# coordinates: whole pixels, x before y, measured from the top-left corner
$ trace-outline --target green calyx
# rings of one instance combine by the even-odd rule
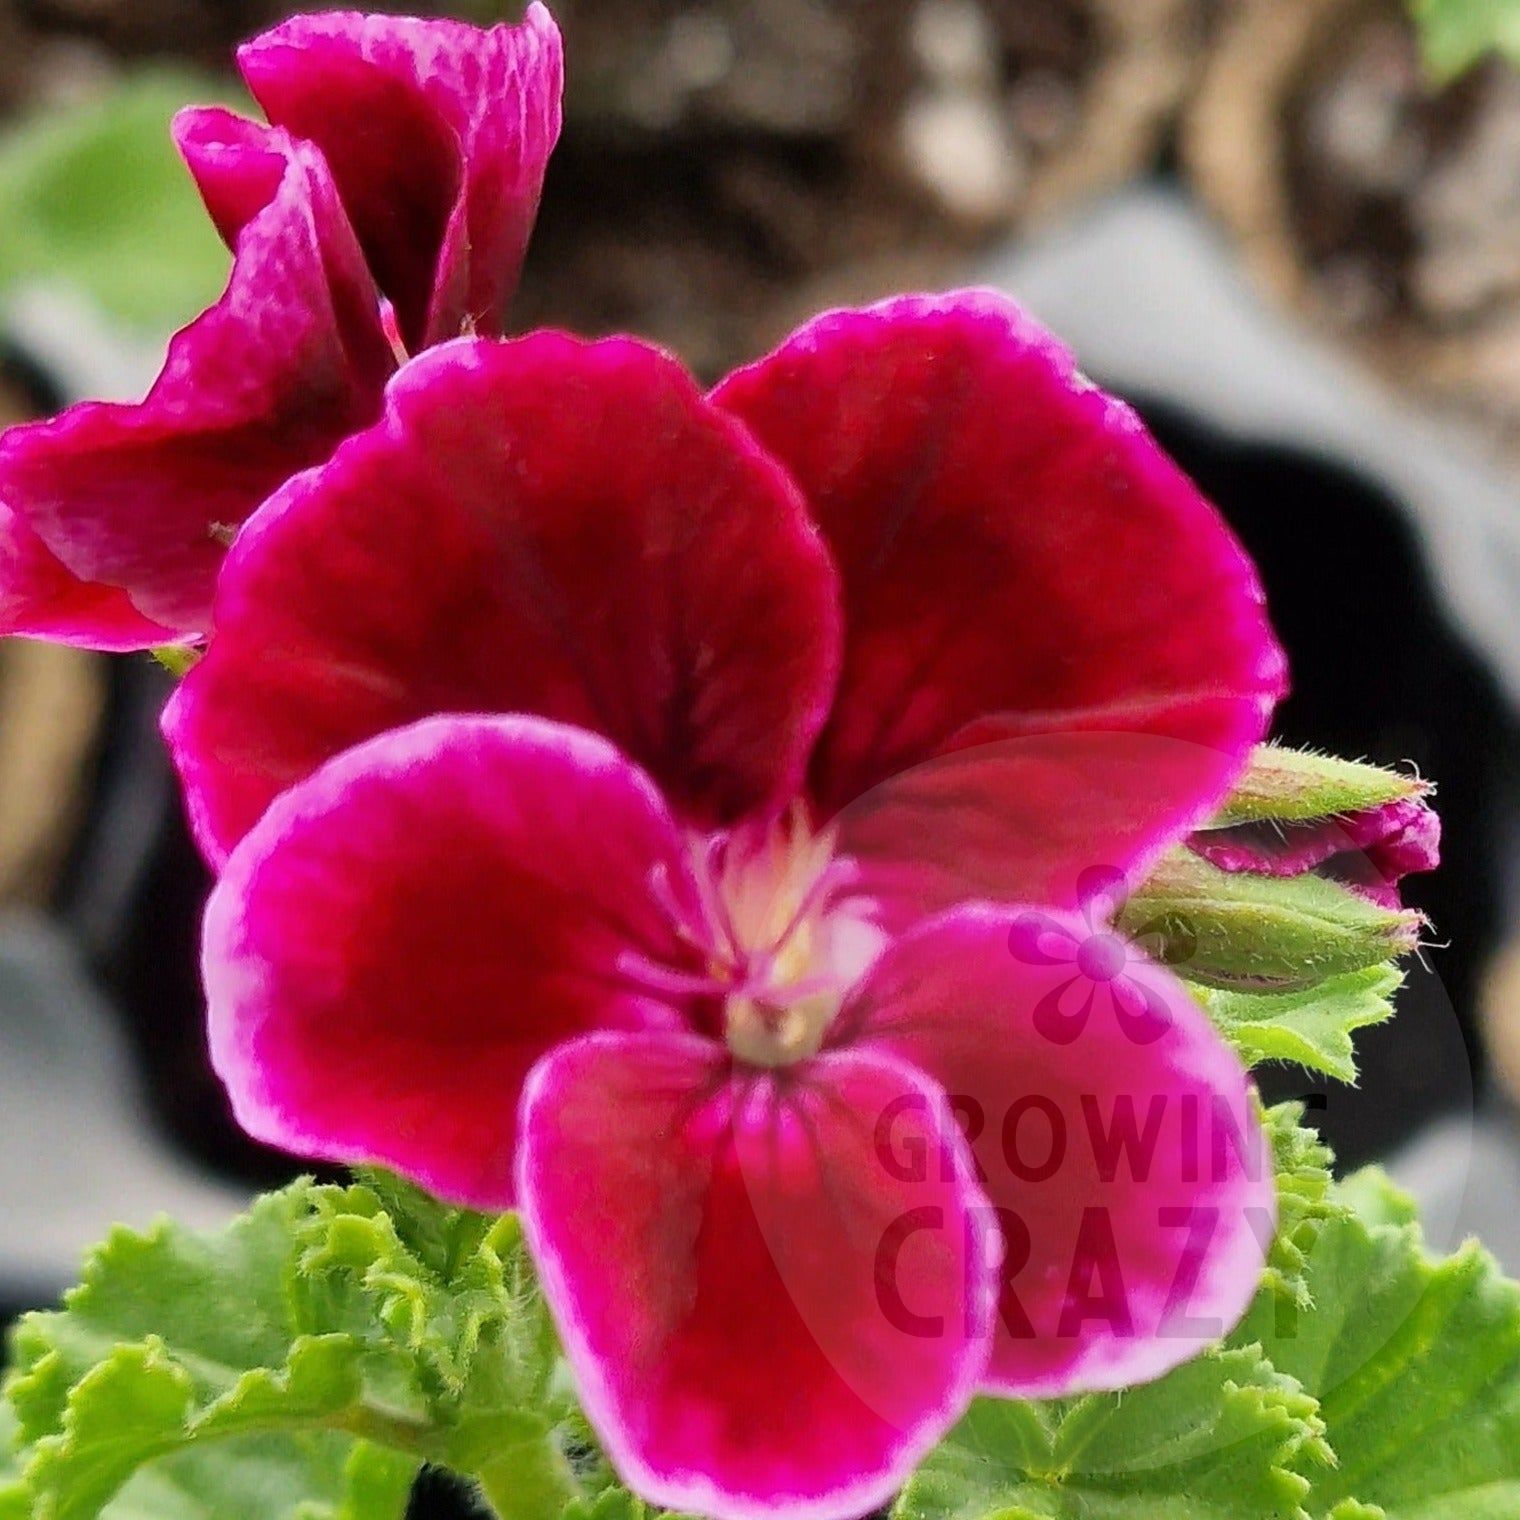
[[[1419,912],[1385,906],[1333,877],[1308,871],[1291,876],[1245,869],[1227,871],[1181,844],[1162,858],[1121,911],[1120,924],[1160,959],[1199,987],[1265,997],[1323,991],[1331,998],[1342,997],[1349,977],[1385,967],[1385,975],[1358,984],[1385,999],[1392,963],[1417,949],[1427,924]],[[1257,831],[1262,852],[1271,851],[1272,830],[1326,823],[1428,796],[1430,787],[1416,776],[1264,744],[1208,827],[1215,830],[1246,827]]]
[[[1120,921],[1125,930],[1187,979],[1208,986],[1269,993],[1313,988],[1331,978],[1392,962],[1418,948],[1425,921],[1417,911],[1386,908],[1340,883],[1309,874],[1282,878],[1221,870],[1183,847],[1169,852],[1124,907]]]
[[[1249,766],[1214,819],[1215,826],[1268,821],[1300,822],[1339,817],[1398,801],[1426,797],[1432,787],[1418,777],[1366,764],[1266,743],[1255,749]]]

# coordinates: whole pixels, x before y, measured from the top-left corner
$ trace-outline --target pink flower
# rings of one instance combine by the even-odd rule
[[[558,34],[542,5],[533,5],[522,25],[482,31],[451,22],[416,22],[340,14],[289,22],[242,51],[244,74],[274,123],[263,127],[218,109],[189,109],[175,120],[175,137],[216,224],[235,253],[229,284],[219,302],[172,340],[161,376],[139,405],[83,403],[51,421],[14,428],[0,439],[0,630],[108,649],[134,649],[208,633],[213,584],[230,536],[260,502],[294,473],[324,461],[342,438],[376,421],[396,358],[383,321],[382,294],[394,305],[406,341],[419,345],[499,322],[519,269],[548,157],[558,131],[561,70]]]
[[[588,1414],[624,1477],[652,1501],[717,1515],[846,1516],[880,1503],[980,1388],[1034,1396],[1119,1386],[1158,1375],[1234,1324],[1254,1291],[1275,1205],[1245,1072],[1171,973],[1124,946],[1124,990],[1150,1011],[1143,1041],[1116,1017],[1093,1017],[1062,1043],[1040,1032],[1034,1013],[1087,965],[1051,956],[1041,934],[1082,940],[1079,881],[1094,865],[1134,873],[1211,814],[1262,733],[1283,676],[1252,568],[1218,519],[1124,408],[1080,379],[1064,352],[1003,299],[975,292],[826,316],[704,399],[674,361],[631,340],[458,341],[424,353],[391,382],[382,419],[271,499],[236,542],[218,587],[216,638],[165,716],[201,843],[223,870],[207,916],[204,963],[215,1062],[249,1131],[307,1156],[389,1164],[450,1199],[521,1210]]]
[[[1404,876],[1433,870],[1439,864],[1440,820],[1421,789],[1416,794],[1348,813],[1312,819],[1242,822],[1196,831],[1187,841],[1189,848],[1222,871],[1282,877],[1315,874],[1339,881],[1383,906],[1396,910],[1402,906],[1400,884]]]

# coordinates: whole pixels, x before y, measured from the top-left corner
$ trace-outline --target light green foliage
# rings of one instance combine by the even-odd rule
[[[1308,1276],[1313,1312],[1284,1315],[1281,1306],[1260,1299],[1234,1339],[1259,1343],[1272,1364],[1316,1399],[1337,1464],[1314,1475],[1312,1515],[1354,1520],[1383,1513],[1390,1520],[1513,1520],[1520,1512],[1520,1285],[1505,1280],[1487,1254],[1472,1243],[1445,1261],[1430,1258],[1405,1200],[1376,1173],[1361,1176],[1346,1193],[1365,1210],[1325,1221],[1309,1258]]]
[[[1303,1125],[1303,1107],[1295,1103],[1283,1103],[1264,1112],[1264,1125],[1272,1150],[1278,1199],[1278,1222],[1276,1236],[1268,1256],[1262,1286],[1264,1299],[1274,1295],[1298,1309],[1308,1309],[1313,1302],[1308,1277],[1310,1255],[1324,1221],[1343,1215],[1348,1205],[1333,1185],[1331,1171],[1333,1156],[1315,1132]]]
[[[1098,1395],[1050,1406],[982,1398],[911,1479],[895,1509],[896,1520],[1012,1520],[1268,1520],[1300,1516],[1309,1485],[1294,1469],[1319,1444],[1320,1432],[1314,1402],[1252,1350],[1228,1349],[1201,1357],[1156,1383],[1118,1395]]]
[[[575,1410],[560,1378],[557,1346],[513,1217],[496,1219],[442,1207],[410,1187],[377,1174],[347,1189],[302,1183],[265,1198],[221,1236],[199,1237],[165,1222],[142,1236],[119,1230],[92,1258],[62,1311],[28,1316],[16,1329],[7,1395],[23,1446],[19,1481],[0,1494],[0,1520],[31,1514],[35,1520],[186,1520],[204,1515],[252,1520],[378,1520],[402,1514],[413,1475],[422,1459],[440,1461],[469,1474],[490,1462],[499,1482],[511,1478],[515,1461],[551,1472],[567,1498],[578,1491],[560,1443]]]
[[[1333,976],[1313,986],[1274,994],[1199,987],[1193,989],[1219,1030],[1250,1067],[1269,1061],[1290,1063],[1343,1082],[1354,1083],[1357,1074],[1352,1037],[1357,1030],[1385,1022],[1393,1013],[1393,998],[1404,976],[1392,965],[1381,964]]]
[[[1484,57],[1495,53],[1520,62],[1520,0],[1409,0],[1410,10],[1418,26],[1426,62],[1437,83],[1449,82]]]
[[[186,102],[213,99],[226,90],[193,76],[149,72],[134,79],[94,105],[39,116],[10,127],[0,141],[0,297],[10,287],[38,280],[71,287],[96,304],[103,313],[154,338],[166,336],[214,300],[225,279],[230,262],[169,136],[169,119]]]

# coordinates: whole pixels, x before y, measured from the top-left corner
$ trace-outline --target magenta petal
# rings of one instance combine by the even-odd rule
[[[1035,902],[1071,909],[1083,903],[1082,883],[1097,871],[1120,880],[1119,896],[1136,887],[1163,852],[1214,812],[1255,736],[1256,716],[1229,698],[1217,701],[1194,694],[1175,701],[992,719],[967,727],[942,756],[892,777],[848,804],[834,819],[840,853],[856,862],[858,890],[875,901],[882,926],[901,933],[922,917],[970,901]]]
[[[999,1335],[985,1386],[1008,1395],[1042,1397],[1125,1386],[1157,1377],[1234,1328],[1255,1293],[1277,1216],[1272,1165],[1244,1069],[1176,978],[1104,928],[1074,915],[971,908],[926,925],[885,953],[842,1015],[834,1037],[857,1048],[884,1049],[921,1067],[946,1089],[971,1138],[986,1192],[1001,1215],[1007,1250]]]
[[[648,1501],[717,1516],[852,1517],[886,1500],[967,1403],[986,1363],[999,1248],[960,1138],[945,1121],[943,1094],[910,1069],[882,1055],[843,1051],[778,1076],[729,1069],[721,1052],[691,1036],[592,1036],[554,1052],[532,1073],[524,1100],[519,1188],[525,1226],[585,1409],[622,1477]],[[907,1166],[879,1140],[887,1123],[906,1146]]]
[[[245,232],[269,265],[258,272],[263,292],[281,299],[282,259],[310,260],[308,269],[295,271],[303,279],[320,272],[331,309],[332,334],[322,333],[324,340],[346,355],[364,399],[360,406],[365,415],[374,410],[374,396],[394,367],[394,347],[380,317],[379,294],[324,158],[311,144],[219,108],[189,108],[176,115],[172,133],[213,221],[235,256],[241,256]],[[296,217],[293,230],[281,227],[282,198],[291,198]],[[275,306],[266,319],[285,321],[289,315]],[[262,313],[249,306],[250,325],[256,325]],[[305,193],[308,203],[304,208],[292,190]],[[320,300],[323,286],[312,285]]]
[[[515,1105],[529,1066],[559,1041],[592,1030],[681,1026],[682,1012],[636,979],[642,965],[695,970],[665,908],[690,890],[682,839],[650,782],[602,739],[528,718],[457,718],[426,721],[348,751],[281,798],[233,856],[209,903],[203,955],[212,1057],[243,1126],[257,1137],[308,1157],[390,1165],[445,1197],[488,1209],[511,1204]]]
[[[705,820],[728,820],[794,796],[832,688],[837,650],[834,574],[791,483],[732,420],[709,406],[676,362],[630,339],[587,344],[554,333],[512,341],[460,340],[412,360],[391,385],[384,421],[272,500],[240,539],[221,576],[213,646],[179,690],[165,721],[202,843],[215,861],[282,789],[348,744],[433,712],[530,711],[604,733],[653,774],[678,807]]]
[[[213,583],[230,534],[265,496],[293,473],[326,457],[338,440],[376,415],[390,359],[373,292],[321,158],[312,148],[218,110],[182,112],[176,134],[220,226],[236,235],[236,255],[229,285],[218,303],[173,339],[161,374],[142,404],[79,404],[53,420],[13,428],[0,439],[0,498],[31,528],[73,578],[99,590],[95,612],[77,622],[69,641],[118,648],[128,636],[117,613],[123,591],[145,623],[134,647],[208,631]]]
[[[28,636],[104,650],[136,650],[171,640],[171,631],[149,621],[134,609],[124,590],[83,582],[64,567],[20,517],[0,503],[0,634]]]
[[[1055,341],[1005,298],[988,291],[903,298],[867,310],[833,313],[806,325],[771,356],[727,379],[713,398],[742,419],[798,480],[837,559],[844,589],[846,644],[839,696],[813,765],[814,788],[827,811],[840,807],[885,779],[937,755],[968,724],[991,714],[1022,721],[1101,712],[1120,731],[1135,711],[1147,732],[1164,712],[1173,732],[1219,752],[1216,797],[1260,735],[1283,684],[1283,661],[1266,619],[1254,568],[1219,517],[1155,444],[1129,409],[1090,385]]]
[[[519,273],[536,213],[548,158],[560,131],[563,65],[559,33],[545,7],[533,3],[521,24],[481,29],[451,20],[421,20],[343,12],[295,17],[241,48],[238,61],[249,88],[274,123],[316,143],[326,155],[380,285],[396,307],[405,341],[414,349],[460,335],[472,326],[498,333]]]

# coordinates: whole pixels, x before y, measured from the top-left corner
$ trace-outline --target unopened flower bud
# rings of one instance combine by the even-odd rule
[[[1426,800],[1430,788],[1418,779],[1359,764],[1264,745],[1217,818],[1164,858],[1123,909],[1124,927],[1187,977],[1207,985],[1268,990],[1308,988],[1327,978],[1395,960],[1417,948],[1426,925],[1422,914],[1402,908],[1397,884],[1407,872],[1430,869],[1438,860],[1439,822]]]
[[[1387,908],[1400,907],[1399,883],[1405,875],[1434,869],[1439,859],[1440,823],[1428,802],[1431,787],[1418,778],[1365,764],[1263,745],[1232,796],[1212,823],[1189,838],[1188,847],[1222,871],[1284,878],[1312,874],[1342,883]]]

